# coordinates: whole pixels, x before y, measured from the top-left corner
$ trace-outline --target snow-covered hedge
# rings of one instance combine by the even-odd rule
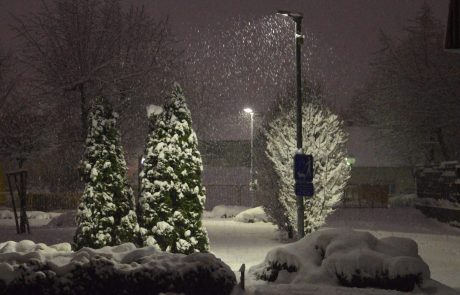
[[[264,222],[268,222],[268,218],[262,206],[259,207],[251,208],[241,212],[235,216],[235,221],[243,222],[245,223]]]
[[[30,241],[0,243],[0,294],[112,294],[155,294],[166,292],[193,294],[229,294],[236,283],[235,275],[228,266],[211,254],[205,253],[195,253],[188,255],[167,253],[159,251],[152,247],[136,248],[133,244],[128,243],[113,247],[106,247],[96,250],[88,248],[83,248],[76,252],[70,252],[70,244],[61,244],[49,247],[43,244],[36,244]]]
[[[379,239],[367,232],[360,232],[347,229],[331,229],[316,232],[309,235],[297,242],[274,249],[267,254],[265,261],[249,270],[250,275],[256,278],[281,284],[315,284],[338,285],[354,287],[369,287],[407,291],[413,290],[416,285],[421,285],[431,277],[428,265],[419,257],[417,244],[412,239],[390,237]]]

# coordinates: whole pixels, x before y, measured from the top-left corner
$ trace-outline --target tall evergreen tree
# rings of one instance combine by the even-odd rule
[[[117,126],[118,114],[114,112],[100,100],[99,100],[89,115],[88,132],[84,157],[81,163],[80,171],[85,187],[77,213],[77,228],[74,239],[75,245],[77,249],[84,247],[98,248],[115,245],[126,242],[138,243],[139,235],[139,227],[134,209],[134,199],[132,190],[128,183],[126,175],[127,169],[121,145],[121,137]]]
[[[173,239],[172,228],[171,223],[172,209],[171,200],[166,194],[162,193],[160,178],[160,174],[158,170],[164,168],[159,161],[160,149],[165,139],[169,136],[166,123],[166,117],[163,108],[158,106],[150,106],[148,111],[149,113],[149,132],[143,157],[142,171],[139,176],[141,178],[140,189],[141,192],[139,202],[139,218],[144,244],[150,246],[166,249],[165,247],[160,247],[160,245],[168,245],[172,243]]]
[[[146,145],[144,166],[142,172],[140,207],[143,228],[145,228],[144,241],[145,245],[157,245],[161,250],[186,254],[205,251],[209,249],[207,234],[202,225],[201,220],[205,199],[205,190],[201,182],[202,164],[201,156],[197,148],[198,144],[196,135],[191,126],[191,115],[185,101],[185,97],[179,84],[175,83],[171,94],[168,98],[164,111],[157,109],[150,116],[150,134]]]

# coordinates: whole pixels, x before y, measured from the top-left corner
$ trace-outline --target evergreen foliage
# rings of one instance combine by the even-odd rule
[[[116,245],[127,242],[138,243],[139,235],[139,227],[134,209],[134,199],[132,190],[128,183],[126,175],[127,169],[121,145],[121,137],[117,126],[118,114],[114,112],[108,107],[103,105],[102,100],[96,103],[89,116],[85,153],[80,168],[80,173],[85,184],[84,192],[77,212],[77,228],[74,240],[76,249],[84,247],[98,248]]]
[[[319,98],[314,97],[304,104],[302,112],[303,116],[303,149],[305,154],[312,154],[314,158],[314,177],[315,195],[311,198],[304,198],[305,211],[304,216],[306,234],[314,231],[324,223],[326,217],[333,211],[333,207],[341,198],[350,175],[350,168],[347,164],[345,146],[347,135],[343,130],[342,121],[326,107]],[[278,180],[276,198],[265,205],[267,213],[280,229],[289,230],[295,229],[297,220],[296,207],[296,198],[294,193],[293,164],[293,157],[296,151],[296,112],[292,106],[281,106],[279,113],[270,124],[266,133],[267,143],[266,153],[273,165]]]
[[[150,130],[144,155],[144,164],[140,175],[141,179],[140,214],[144,245],[156,246],[164,251],[189,254],[189,253],[208,251],[208,241],[207,234],[200,223],[205,200],[205,189],[201,183],[202,161],[197,147],[198,143],[196,135],[191,126],[191,114],[186,104],[184,95],[179,84],[175,83],[164,109],[155,108],[149,117],[150,123]]]

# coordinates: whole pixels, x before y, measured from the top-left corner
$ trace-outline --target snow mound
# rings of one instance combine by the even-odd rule
[[[187,255],[162,252],[153,247],[136,248],[134,244],[128,243],[112,247],[104,247],[100,249],[83,248],[76,252],[69,252],[70,245],[60,245],[48,246],[27,241],[17,242],[7,242],[0,245],[9,248],[0,253],[0,290],[7,290],[1,294],[134,294],[144,294],[145,290],[149,290],[149,294],[158,294],[164,292],[168,292],[192,294],[229,294],[236,283],[235,275],[228,266],[211,254],[207,253],[195,253]]]
[[[206,218],[232,218],[239,214],[239,213],[248,209],[248,207],[241,206],[221,205],[216,205],[210,212],[206,212],[205,215]]]
[[[62,252],[66,253],[71,252],[71,245],[68,243],[62,243],[54,245],[48,246],[42,243],[35,244],[33,241],[27,240],[23,240],[19,242],[12,241],[8,241],[0,244],[0,262],[3,262],[3,258],[8,257],[8,256],[3,257],[2,254],[13,253],[28,253],[32,252],[49,253],[53,253]]]
[[[44,220],[47,219],[51,219],[57,216],[61,215],[61,213],[48,212],[36,211],[28,211],[26,212],[28,219]],[[0,210],[0,219],[14,219],[14,215],[13,211],[7,210]],[[18,219],[20,216],[20,212],[18,212]]]
[[[318,231],[294,243],[271,250],[267,255],[264,262],[251,268],[248,273],[256,279],[260,279],[274,282],[278,284],[321,284],[337,286],[360,287],[370,287],[403,291],[412,291],[416,284],[420,286],[431,277],[428,265],[419,257],[417,244],[412,239],[391,237],[378,239],[368,232],[360,232],[349,229],[331,229]]]
[[[267,216],[262,206],[259,207],[251,208],[241,212],[237,215],[235,216],[235,220],[241,222],[247,223],[262,222],[267,222],[269,221]]]
[[[53,219],[45,226],[50,228],[67,227],[76,227],[76,211],[70,211],[62,214],[53,218]]]

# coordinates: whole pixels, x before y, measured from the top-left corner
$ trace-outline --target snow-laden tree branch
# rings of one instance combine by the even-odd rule
[[[314,158],[314,168],[315,174],[313,182],[315,187],[315,197],[305,199],[305,232],[309,233],[315,230],[324,223],[325,219],[334,209],[334,205],[341,200],[345,187],[350,176],[350,168],[347,164],[345,146],[347,135],[344,131],[342,121],[318,100],[312,100],[303,106],[303,145],[305,154],[312,154]],[[284,216],[270,214],[277,210],[267,210],[278,226],[284,229],[295,228],[296,220],[296,200],[294,192],[293,157],[296,151],[296,131],[295,127],[296,113],[293,108],[282,108],[278,117],[271,122],[267,131],[267,155],[273,164],[278,180],[277,204],[273,204],[273,206],[281,206]]]

